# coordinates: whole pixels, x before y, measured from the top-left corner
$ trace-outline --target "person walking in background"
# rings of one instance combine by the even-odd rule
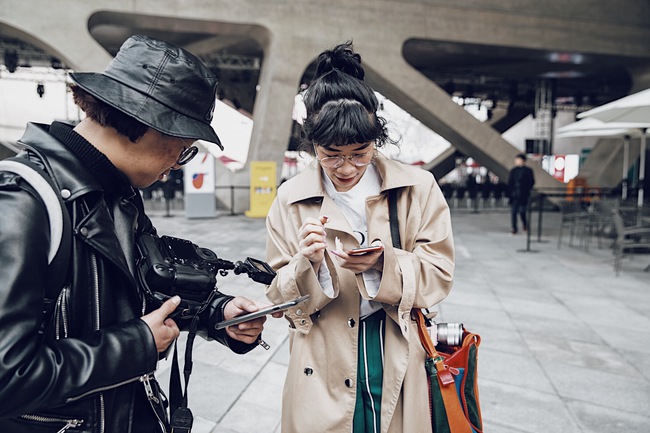
[[[45,203],[21,175],[6,171],[0,173],[0,339],[0,433],[54,432],[105,433],[169,432],[166,398],[161,394],[154,375],[159,359],[190,321],[169,318],[182,301],[178,296],[156,302],[146,291],[137,274],[137,236],[157,234],[145,212],[139,188],[145,188],[191,160],[199,149],[192,144],[198,139],[221,145],[211,125],[217,82],[214,76],[197,58],[177,46],[143,36],[129,37],[104,73],[72,73],[74,101],[87,115],[76,127],[58,121],[48,125],[29,123],[20,143],[25,146],[17,159],[43,168],[52,179],[64,201],[63,214],[71,219],[71,229],[61,241],[70,245],[69,260],[57,268],[48,264],[48,246],[57,239],[51,238]],[[217,340],[239,354],[256,347],[265,318],[216,331],[215,323],[259,308],[252,300],[213,292],[201,309],[198,333],[205,338]],[[62,276],[60,286],[52,282]]]
[[[510,172],[508,180],[510,204],[511,208],[511,234],[518,234],[518,218],[521,219],[524,233],[528,230],[528,224],[526,212],[532,189],[535,183],[534,175],[532,169],[526,166],[526,155],[522,153],[515,156],[514,162],[515,166]]]
[[[384,120],[377,113],[379,103],[372,88],[363,81],[365,73],[350,41],[320,53],[314,78],[304,96],[306,115],[303,124],[303,148],[316,156],[311,165],[281,186],[267,217],[267,261],[278,273],[265,293],[275,303],[310,294],[310,300],[287,311],[285,315],[289,322],[290,360],[283,392],[282,433],[328,432],[353,433],[377,432],[404,433],[432,432],[427,384],[423,364],[425,357],[410,310],[433,306],[445,298],[451,289],[454,266],[454,248],[449,208],[434,177],[427,171],[386,158],[377,150],[390,142]],[[395,190],[402,247],[393,247],[388,219],[388,193]],[[353,248],[376,246],[377,251],[356,255]]]

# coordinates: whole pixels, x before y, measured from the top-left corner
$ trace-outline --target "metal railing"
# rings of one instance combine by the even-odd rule
[[[642,208],[637,207],[635,194],[637,193],[637,189],[628,189],[628,197],[625,201],[620,199],[620,189],[591,188],[586,191],[578,189],[574,192],[567,192],[565,188],[549,189],[535,190],[527,207],[527,219],[529,222],[529,228],[527,235],[526,251],[530,251],[531,235],[534,230],[530,230],[533,221],[532,216],[533,212],[537,212],[537,242],[544,242],[543,238],[543,218],[545,212],[554,211],[561,211],[561,205],[556,202],[559,199],[573,202],[577,209],[582,210],[586,215],[590,215],[596,216],[595,205],[606,200],[614,201],[616,207],[627,210],[630,212],[641,215],[650,210],[650,203]]]

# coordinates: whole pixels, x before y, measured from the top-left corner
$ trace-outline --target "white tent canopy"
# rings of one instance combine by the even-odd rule
[[[603,122],[611,128],[614,124],[619,125],[627,123],[629,128],[637,128],[641,133],[641,142],[639,172],[638,180],[639,184],[638,199],[637,205],[639,208],[643,207],[644,201],[644,190],[646,155],[646,147],[647,129],[650,128],[650,88],[642,91],[611,102],[579,114],[577,118],[586,119],[595,119]]]
[[[627,176],[628,172],[630,139],[632,137],[637,137],[641,136],[641,127],[646,125],[640,124],[633,124],[616,122],[608,123],[592,118],[585,118],[576,122],[563,126],[557,130],[556,138],[583,137],[620,138],[624,139],[623,154],[622,179],[622,190],[621,197],[623,200],[627,199],[628,187],[628,181]],[[636,126],[631,128],[630,124]]]
[[[614,122],[643,123],[650,124],[650,89],[646,89],[611,102],[582,113],[578,114],[577,118],[593,118],[607,123]]]
[[[645,123],[611,122],[606,122],[593,118],[589,117],[558,128],[556,138],[561,138],[569,136],[595,136],[608,137],[629,134],[635,136],[641,136],[640,130],[644,128],[650,128],[650,120]],[[575,133],[577,135],[570,135]]]

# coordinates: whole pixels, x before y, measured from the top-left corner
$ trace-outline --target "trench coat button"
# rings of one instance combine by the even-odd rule
[[[307,376],[311,376],[313,373],[313,369],[310,367],[306,367],[304,370],[304,374]]]
[[[353,383],[352,379],[348,378],[346,378],[344,382],[346,387],[351,388],[353,387]]]
[[[302,310],[298,309],[295,314],[298,316],[302,315],[303,314]]]
[[[348,321],[348,325],[350,328],[354,328],[356,322],[355,321],[353,318],[349,318]]]
[[[301,319],[300,322],[301,325],[303,325],[307,323],[306,319]]]
[[[83,236],[87,236],[88,234],[88,229],[86,227],[82,227],[80,230],[80,234]]]
[[[62,189],[64,190],[61,190],[60,194],[63,199],[68,199],[71,195],[71,194],[70,190],[66,189]]]

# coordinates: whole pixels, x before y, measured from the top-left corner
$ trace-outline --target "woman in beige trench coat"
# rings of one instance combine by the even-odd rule
[[[315,80],[305,94],[307,117],[303,125],[305,138],[316,154],[314,163],[282,185],[267,217],[267,260],[278,274],[267,290],[268,299],[279,303],[308,293],[311,299],[285,312],[289,327],[291,356],[283,392],[282,433],[342,432],[368,432],[415,433],[431,431],[423,351],[411,313],[411,309],[431,307],[445,298],[451,289],[454,264],[452,230],[448,206],[435,180],[429,172],[385,158],[375,150],[388,140],[384,121],[376,113],[378,104],[373,92],[364,81],[359,57],[348,42],[321,54]],[[380,413],[374,426],[360,427],[354,419],[358,396],[357,381],[360,330],[367,314],[385,314],[385,325],[380,336],[383,374],[380,392]],[[387,192],[396,188],[401,249],[392,247],[388,215]],[[360,256],[351,256],[345,251],[370,244],[384,246],[380,251]],[[349,207],[357,208],[357,214],[351,214]]]

